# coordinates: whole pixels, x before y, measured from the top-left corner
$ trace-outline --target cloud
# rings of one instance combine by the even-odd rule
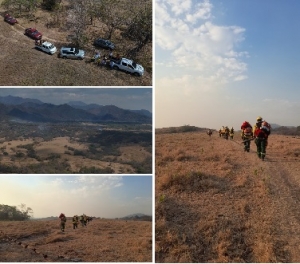
[[[246,29],[235,25],[226,26],[222,25],[217,25],[212,22],[212,10],[213,6],[209,0],[205,0],[201,2],[195,1],[168,0],[164,1],[160,0],[156,2],[156,45],[158,46],[156,59],[158,71],[163,71],[163,67],[166,65],[173,68],[177,76],[180,74],[185,75],[188,73],[195,76],[201,76],[203,80],[209,80],[213,79],[219,83],[226,83],[236,81],[240,81],[246,79],[247,65],[243,60],[249,57],[248,51],[238,51],[239,44],[245,40],[244,34]],[[176,7],[172,6],[176,4]]]

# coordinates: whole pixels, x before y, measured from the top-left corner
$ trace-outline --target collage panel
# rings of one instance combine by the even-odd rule
[[[155,7],[155,263],[300,263],[300,110],[299,67],[300,61],[299,44],[300,0],[283,1],[279,0],[231,0],[227,1],[213,0],[155,0]]]
[[[120,176],[116,175],[58,175],[0,175],[0,184],[1,201],[0,208],[0,262],[7,262],[135,262],[139,263],[152,262],[152,239],[153,235],[152,216],[153,193],[152,188],[153,179],[152,175],[135,176],[127,175]]]
[[[26,0],[22,1],[0,0],[0,44],[1,48],[0,65],[0,86],[125,86],[153,86],[152,73],[153,69],[152,62],[152,25],[153,7],[152,0],[62,0]]]
[[[0,106],[1,120],[0,143],[0,173],[30,174],[152,174],[152,169],[153,141],[152,122],[152,88],[0,88]]]

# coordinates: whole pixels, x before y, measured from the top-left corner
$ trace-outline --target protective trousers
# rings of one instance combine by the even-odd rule
[[[242,138],[244,142],[244,150],[248,152],[250,151],[251,138],[244,137]]]
[[[65,222],[61,222],[60,226],[62,231],[64,232],[65,228]]]
[[[255,139],[255,143],[257,147],[257,153],[258,157],[262,159],[263,161],[266,155],[266,149],[267,143],[267,139],[263,138],[256,137],[258,138]]]

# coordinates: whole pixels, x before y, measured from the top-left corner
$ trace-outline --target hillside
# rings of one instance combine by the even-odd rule
[[[264,162],[257,158],[255,146],[252,141],[250,153],[244,152],[240,137],[237,133],[234,140],[226,140],[219,137],[218,133],[214,133],[211,138],[203,132],[196,132],[156,134],[156,138],[155,219],[155,237],[156,241],[155,250],[156,262],[196,262],[200,263],[211,262],[300,262],[299,252],[300,236],[300,175],[300,137],[279,135],[270,135],[266,158]]]
[[[19,97],[7,96],[5,97],[0,97],[0,119],[5,119],[16,118],[24,121],[35,122],[83,122],[81,121],[94,122],[106,121],[123,122],[150,123],[152,122],[152,118],[144,114],[143,110],[133,112],[133,111],[122,109],[113,105],[102,106],[98,105],[93,105],[93,109],[88,107],[84,108],[67,104],[57,105],[50,104],[41,102],[41,101],[28,98],[26,99]]]
[[[152,262],[152,223],[145,221],[133,221],[117,220],[95,219],[89,223],[84,227],[79,226],[78,229],[73,230],[71,220],[67,219],[66,228],[64,233],[59,230],[59,220],[40,220],[21,222],[17,221],[11,222],[0,222],[0,262]]]
[[[0,65],[0,86],[152,86],[152,37],[145,39],[141,30],[137,31],[142,39],[131,38],[129,25],[134,25],[134,14],[140,14],[144,8],[152,15],[151,1],[143,1],[136,5],[132,0],[130,5],[124,1],[106,1],[106,12],[91,21],[89,16],[95,8],[90,6],[93,2],[81,1],[85,8],[76,6],[79,1],[59,1],[59,7],[55,10],[45,10],[39,3],[35,10],[30,12],[26,2],[4,1],[0,0],[0,21],[0,44],[1,48]],[[93,46],[94,39],[99,38],[109,38],[117,46],[113,54],[131,59],[144,67],[145,71],[143,77],[138,77],[104,66],[99,66],[90,60],[95,54],[97,48],[103,55],[108,56],[107,50]],[[35,28],[43,34],[43,40],[49,41],[55,45],[58,51],[52,56],[34,48],[34,40],[24,35],[25,28]],[[85,51],[85,60],[60,59],[58,55],[61,48],[78,46]],[[11,25],[3,21],[3,15],[8,13],[17,18],[19,24]],[[147,32],[152,36],[152,20],[148,22]],[[74,38],[78,31],[81,39],[79,44]],[[77,14],[78,10],[85,13]],[[93,12],[97,15],[101,11]],[[4,4],[10,2],[10,6]],[[29,6],[35,7],[34,3]]]

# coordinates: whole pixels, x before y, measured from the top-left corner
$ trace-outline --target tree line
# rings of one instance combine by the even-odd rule
[[[29,207],[28,207],[24,204],[22,204],[18,206],[13,206],[2,204],[0,204],[0,221],[21,221],[28,220],[32,217],[33,213],[33,210]]]

